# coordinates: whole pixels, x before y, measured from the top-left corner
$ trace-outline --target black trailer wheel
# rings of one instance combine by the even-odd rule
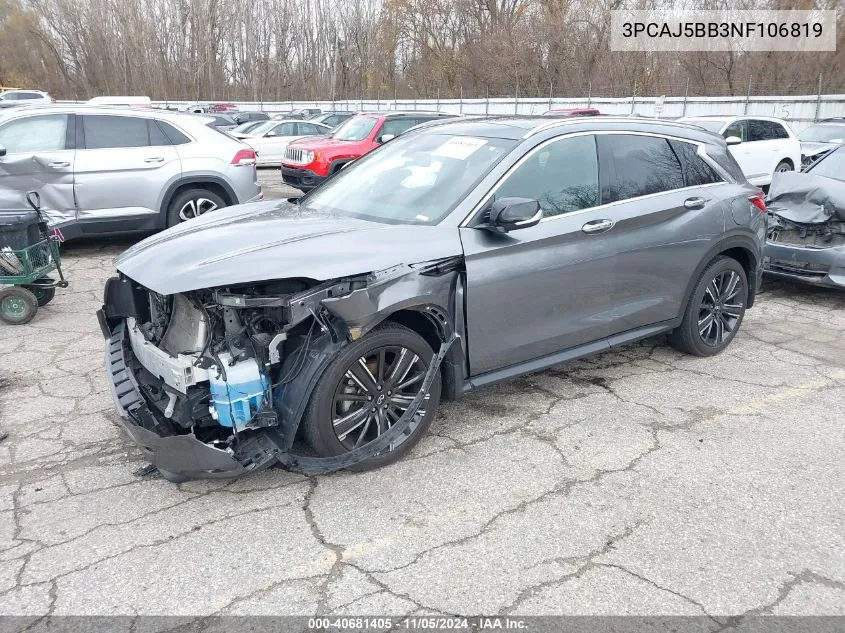
[[[11,286],[0,289],[0,318],[3,322],[14,325],[18,325],[28,323],[36,315],[38,308],[38,301],[34,294],[29,290],[25,288],[17,286]]]
[[[55,296],[55,287],[49,287],[37,285],[33,285],[24,287],[32,292],[35,296],[40,307],[45,306],[53,300]],[[48,279],[40,279],[36,281],[37,284],[46,283],[52,283],[52,280]]]

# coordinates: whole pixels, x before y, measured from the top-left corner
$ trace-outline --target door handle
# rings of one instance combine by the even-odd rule
[[[47,163],[47,166],[51,168],[63,168],[68,167],[70,166],[70,162],[64,161],[55,161]]]
[[[605,219],[595,220],[588,222],[582,226],[582,232],[589,234],[601,233],[607,231],[613,227],[615,223],[613,220]]]
[[[705,198],[699,197],[693,197],[687,198],[684,202],[684,207],[687,209],[699,209],[703,208],[706,202]]]
[[[144,159],[145,164],[146,163],[160,163],[164,161],[164,157],[151,157],[149,158]]]

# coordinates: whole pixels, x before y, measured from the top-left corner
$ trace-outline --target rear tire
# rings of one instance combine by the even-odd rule
[[[0,319],[7,324],[16,325],[21,325],[27,323],[33,319],[38,309],[38,302],[34,294],[28,289],[18,286],[10,286],[5,288],[0,289]]]
[[[205,188],[197,187],[184,190],[179,193],[172,199],[168,209],[167,226],[171,227],[209,212],[227,206],[225,201],[217,194]]]
[[[395,422],[415,394],[435,354],[425,339],[409,328],[393,323],[386,323],[344,348],[326,369],[318,381],[302,419],[303,435],[310,446],[322,457],[337,456],[373,441]],[[425,413],[417,418],[400,442],[392,447],[349,468],[356,471],[371,470],[394,462],[405,456],[420,439],[434,420],[441,395],[441,380],[438,372],[423,405]],[[367,371],[374,381],[367,380]]]
[[[697,356],[711,356],[717,354],[726,348],[734,338],[742,322],[748,297],[748,284],[745,271],[741,264],[730,257],[719,256],[708,265],[701,275],[689,299],[681,325],[670,333],[669,340],[671,345],[678,350]]]

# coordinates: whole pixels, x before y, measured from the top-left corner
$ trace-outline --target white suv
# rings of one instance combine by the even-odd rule
[[[52,105],[0,110],[0,210],[26,209],[25,193],[36,189],[50,224],[61,229],[66,237],[120,231],[142,231],[162,229],[221,207],[258,200],[262,194],[256,171],[256,153],[251,147],[213,128],[212,117],[183,114],[147,108],[110,108],[82,105]]]
[[[0,93],[0,107],[11,107],[21,105],[25,105],[48,104],[55,103],[55,100],[46,92],[34,90],[8,90]]]
[[[754,185],[761,186],[770,185],[773,172],[800,170],[801,164],[801,146],[799,140],[785,121],[776,118],[753,116],[741,117],[719,116],[708,116],[704,117],[683,117],[680,121],[690,123],[721,135],[725,138],[731,153],[739,164],[747,179]]]

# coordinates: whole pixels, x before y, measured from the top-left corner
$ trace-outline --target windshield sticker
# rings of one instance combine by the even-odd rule
[[[480,148],[487,144],[487,140],[478,138],[466,137],[453,137],[441,145],[431,153],[434,155],[460,160],[465,160]]]

